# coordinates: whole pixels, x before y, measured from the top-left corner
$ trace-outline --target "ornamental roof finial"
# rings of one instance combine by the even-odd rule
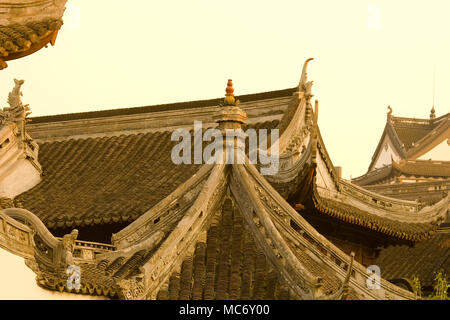
[[[431,110],[430,113],[430,119],[435,119],[436,117],[434,105],[433,105]]]
[[[232,79],[229,79],[227,83],[226,92],[223,106],[235,106],[239,104],[239,100],[236,100],[234,94],[234,90],[233,86]]]

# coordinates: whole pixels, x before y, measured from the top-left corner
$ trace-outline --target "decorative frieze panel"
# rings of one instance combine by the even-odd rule
[[[301,146],[306,146],[308,142],[308,141],[307,137],[311,134],[312,130],[312,125],[309,124],[301,128],[300,132],[292,136],[285,150],[285,153],[296,152],[294,151],[299,151],[301,150]]]
[[[0,247],[8,251],[25,258],[33,258],[34,253],[33,246],[32,235],[32,231],[26,226],[20,223],[9,217],[5,213],[0,212]]]
[[[385,197],[375,193],[362,189],[344,181],[340,181],[340,187],[343,194],[346,194],[373,206],[386,210],[396,212],[417,212],[419,208],[419,204],[411,201],[404,201]]]

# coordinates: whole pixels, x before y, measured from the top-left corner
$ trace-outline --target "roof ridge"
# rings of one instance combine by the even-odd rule
[[[218,105],[224,98],[212,98],[209,99],[185,101],[161,104],[142,106],[125,108],[109,109],[61,114],[40,116],[30,118],[33,124],[63,121],[110,117],[115,116],[130,115],[173,110],[196,108]],[[255,93],[247,94],[239,96],[241,103],[286,97],[290,97],[297,88],[287,88],[289,89],[284,89]]]

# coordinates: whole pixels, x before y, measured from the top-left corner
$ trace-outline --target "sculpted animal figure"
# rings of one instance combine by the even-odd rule
[[[10,122],[18,122],[24,120],[32,112],[28,112],[30,109],[28,104],[24,105],[21,100],[22,93],[20,89],[24,82],[24,80],[20,80],[14,79],[15,85],[11,92],[9,93],[7,103],[8,101],[9,107],[2,108],[4,109],[0,111],[0,127]]]

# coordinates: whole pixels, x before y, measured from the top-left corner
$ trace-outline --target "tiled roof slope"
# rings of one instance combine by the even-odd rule
[[[428,133],[432,131],[434,127],[428,123],[423,123],[418,121],[409,123],[405,123],[401,118],[392,117],[392,124],[396,132],[398,137],[403,144],[406,151],[413,147],[413,143],[414,143],[426,136]]]
[[[289,289],[287,284],[276,268],[271,263],[261,247],[255,240],[239,209],[233,203],[230,199],[226,199],[222,207],[207,228],[206,240],[200,240],[196,243],[193,255],[187,255],[182,262],[180,272],[173,272],[166,284],[161,287],[156,299],[165,300],[269,300],[277,299],[284,300],[300,298]],[[146,247],[129,255],[123,254],[116,255],[111,259],[104,259],[91,263],[79,263],[81,270],[80,289],[75,293],[106,296],[117,300],[120,289],[119,281],[127,281],[135,276],[142,277],[140,268],[148,262],[159,246],[150,249]],[[333,272],[304,252],[292,246],[296,256],[301,259],[302,263],[313,275],[321,278],[324,292],[329,295],[338,290],[340,282]],[[65,270],[53,272],[43,270],[38,273],[37,281],[40,286],[52,290],[67,291]],[[359,299],[351,289],[346,299]]]
[[[67,140],[54,142],[46,142],[39,145],[39,161],[44,171],[42,181],[34,188],[18,196],[15,200],[21,203],[23,207],[37,215],[48,228],[72,227],[117,222],[131,222],[158,203],[194,174],[202,165],[176,165],[171,160],[171,150],[178,142],[171,141],[171,132],[143,133],[117,136]],[[254,127],[275,128],[279,121],[269,121],[252,125]]]
[[[211,224],[207,232],[206,242],[197,242],[193,256],[187,256],[182,264],[180,272],[174,272],[165,287],[158,294],[158,299],[183,300],[191,299],[196,300],[228,299],[233,300],[298,299],[287,286],[277,270],[268,259],[260,246],[256,243],[243,218],[238,208],[233,205],[231,200],[227,198],[219,215]],[[296,252],[306,268],[315,275],[322,277],[324,290],[329,294],[337,290],[340,282],[332,272],[326,272],[325,267],[306,254],[297,250]]]
[[[427,240],[420,243],[415,247],[403,246],[393,246],[382,250],[376,262],[381,268],[382,277],[386,279],[394,279],[407,278],[412,280],[415,275],[419,276],[422,285],[428,286],[434,284],[434,273],[443,270],[449,277],[450,265],[450,233],[437,232],[434,236]]]
[[[449,113],[434,119],[422,119],[399,117],[392,116],[390,119],[392,125],[396,132],[398,137],[403,144],[406,152],[413,147],[413,144],[422,139],[429,134],[432,130],[436,128],[444,122],[450,117],[450,113]]]
[[[15,207],[13,200],[9,198],[1,197],[0,200],[0,210],[3,209]]]

